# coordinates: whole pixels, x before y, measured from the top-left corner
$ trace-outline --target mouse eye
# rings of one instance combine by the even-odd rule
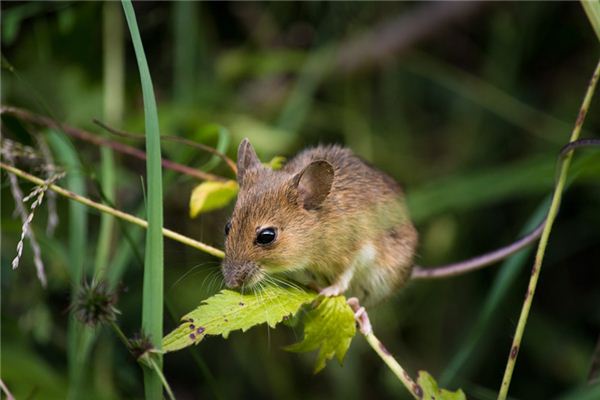
[[[224,230],[225,236],[227,236],[228,235],[231,228],[231,223],[229,220],[225,225]]]
[[[276,229],[272,227],[268,227],[263,229],[259,231],[256,237],[256,243],[260,245],[266,245],[271,243],[275,240],[276,236]]]

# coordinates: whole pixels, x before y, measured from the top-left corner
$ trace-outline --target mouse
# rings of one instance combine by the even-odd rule
[[[225,226],[225,257],[222,264],[222,273],[227,287],[244,289],[258,286],[264,282],[275,281],[281,275],[313,288],[318,288],[320,294],[327,296],[344,295],[357,298],[364,305],[376,304],[387,298],[407,283],[411,276],[414,255],[418,242],[418,234],[410,219],[402,187],[390,176],[354,154],[350,149],[339,145],[321,145],[303,150],[290,160],[280,169],[274,170],[262,164],[249,140],[245,138],[238,147],[237,160],[237,177],[239,191],[231,217]]]

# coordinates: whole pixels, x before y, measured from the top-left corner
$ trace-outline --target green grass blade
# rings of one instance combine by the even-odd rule
[[[69,269],[71,281],[71,291],[73,296],[80,286],[86,270],[87,224],[87,211],[84,205],[69,201]],[[84,196],[86,195],[86,187],[81,164],[75,148],[68,138],[56,131],[49,131],[47,136],[48,141],[56,156],[59,163],[65,167],[67,172],[66,187],[71,191]],[[81,350],[84,327],[71,316],[68,325],[67,355],[69,372],[69,393],[68,398],[79,398],[82,389],[85,369],[81,364],[85,358]]]
[[[103,27],[104,65],[104,118],[108,124],[115,126],[120,125],[122,118],[124,99],[124,58],[123,19],[117,3],[104,3]],[[99,235],[95,261],[94,273],[97,278],[104,277],[109,261],[109,254],[112,236],[114,232],[114,217],[104,212],[101,216]],[[115,166],[113,152],[110,148],[101,147],[101,156],[100,184],[102,192],[108,202],[114,203],[115,195]]]
[[[600,42],[600,1],[596,0],[595,1],[585,0],[581,0],[582,7],[583,7],[597,36]]]
[[[130,0],[123,0],[122,4],[133,43],[139,70],[143,96],[145,123],[147,160],[146,164],[147,176],[147,209],[148,231],[146,237],[145,259],[143,289],[142,331],[149,336],[151,341],[156,348],[160,348],[162,336],[163,308],[163,240],[162,236],[163,218],[162,178],[160,136],[157,110],[153,87],[145,54],[137,24],[134,10]],[[161,379],[154,371],[144,368],[145,393],[147,399],[162,399]],[[158,368],[162,367],[162,359],[158,356]]]

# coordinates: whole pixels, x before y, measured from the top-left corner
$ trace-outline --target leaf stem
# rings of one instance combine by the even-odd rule
[[[369,344],[407,389],[415,399],[421,399],[423,394],[422,389],[410,376],[403,368],[375,335],[371,331],[363,334]]]
[[[533,299],[550,233],[559,208],[563,189],[565,185],[568,171],[573,153],[570,150],[564,157],[560,170],[559,178],[554,191],[550,208],[538,247],[529,283],[524,301],[507,362],[503,379],[498,398],[498,400],[505,400],[507,396],[517,357]],[[579,137],[581,129],[591,102],[600,73],[600,59],[589,84],[570,138],[570,142],[576,141]]]
[[[147,221],[127,213],[97,202],[76,194],[72,192],[54,184],[49,184],[48,189],[62,196],[90,207],[141,227],[147,229],[148,225]],[[201,251],[219,258],[223,258],[225,253],[221,250],[171,230],[163,228],[162,233],[164,236]],[[0,168],[4,169],[9,172],[38,185],[45,185],[44,180],[17,168],[0,162]]]

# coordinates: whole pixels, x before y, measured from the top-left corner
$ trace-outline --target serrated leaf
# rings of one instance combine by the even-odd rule
[[[182,324],[163,339],[162,348],[164,352],[175,351],[199,342],[207,335],[221,335],[226,339],[230,332],[237,330],[244,332],[252,327],[266,322],[270,327],[274,327],[285,318],[296,313],[302,305],[315,299],[318,294],[294,288],[268,286],[254,293],[244,294],[229,290],[224,290],[206,300],[195,310],[182,317]]]
[[[273,170],[278,170],[282,168],[286,161],[286,158],[282,156],[275,156],[268,162],[262,164],[269,168]]]
[[[354,313],[347,303],[345,297],[341,296],[325,297],[318,306],[307,313],[304,319],[304,337],[302,341],[286,347],[286,350],[296,352],[307,352],[319,350],[314,371],[316,373],[323,369],[326,365],[326,361],[331,359],[335,356],[341,364],[345,355],[356,332]]]
[[[190,198],[190,217],[194,218],[202,212],[206,212],[224,207],[230,203],[233,198],[237,195],[239,188],[237,182],[230,180],[225,182],[217,182],[213,181],[209,182],[204,182],[194,188]]]
[[[422,398],[425,399],[448,400],[466,400],[466,397],[463,391],[459,389],[453,392],[449,391],[445,389],[440,389],[436,381],[428,372],[424,371],[419,371],[418,376],[417,382],[421,389],[423,393]]]

